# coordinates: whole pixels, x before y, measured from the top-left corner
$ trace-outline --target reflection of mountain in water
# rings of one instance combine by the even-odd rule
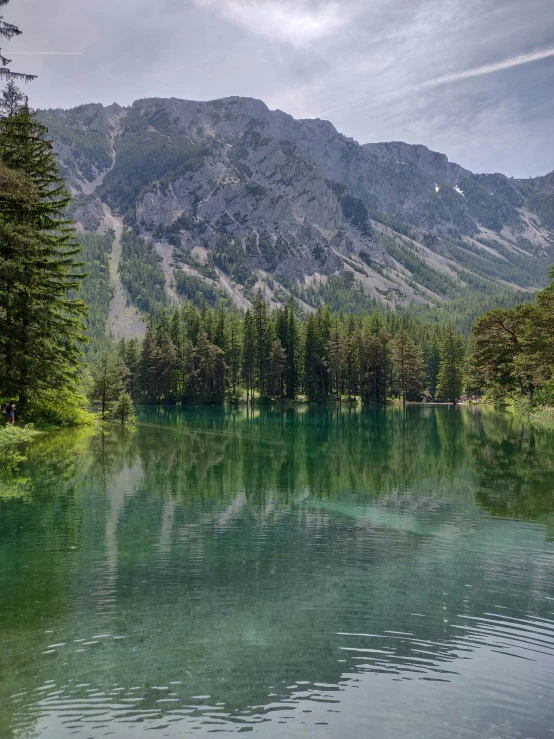
[[[541,527],[489,516],[515,515],[543,521],[554,476],[549,438],[533,436],[510,417],[442,408],[411,408],[362,414],[320,410],[291,413],[154,410],[145,412],[137,435],[88,438],[68,450],[64,436],[36,445],[25,473],[35,484],[30,503],[6,503],[1,510],[0,569],[7,676],[0,688],[0,701],[11,708],[0,733],[7,736],[18,726],[56,726],[60,737],[82,728],[98,713],[125,723],[197,716],[197,720],[257,722],[280,707],[292,711],[309,696],[315,702],[340,699],[366,673],[382,680],[440,680],[455,685],[491,650],[529,658],[531,651],[552,656],[554,650],[552,552]],[[503,681],[517,674],[515,660],[505,663]],[[60,719],[73,709],[73,723]]]

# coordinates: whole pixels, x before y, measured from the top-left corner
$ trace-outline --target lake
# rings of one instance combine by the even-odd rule
[[[142,409],[136,433],[68,431],[45,435],[33,444],[17,479],[0,486],[0,738],[176,737],[248,732],[259,737],[416,738],[552,737],[554,733],[554,435],[530,431],[514,417],[486,410],[440,407],[412,407],[363,411],[308,408],[276,410]]]

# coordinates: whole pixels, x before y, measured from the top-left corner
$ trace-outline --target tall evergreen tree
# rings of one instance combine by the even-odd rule
[[[349,398],[358,395],[358,383],[359,377],[358,373],[360,344],[359,343],[359,336],[356,324],[356,320],[352,315],[348,320],[344,338],[344,372],[346,388]]]
[[[240,377],[242,348],[241,339],[241,322],[237,313],[233,311],[229,315],[226,324],[226,345],[227,347],[226,358],[228,370],[228,378],[229,384],[233,397],[236,397]]]
[[[103,421],[123,391],[123,387],[127,372],[126,368],[118,354],[112,351],[104,351],[93,364],[91,369],[93,381],[92,399],[98,401],[100,405],[102,421]]]
[[[282,398],[284,393],[284,375],[286,363],[286,353],[279,339],[275,339],[272,344],[269,354],[268,389],[268,393],[270,397],[275,397]]]
[[[127,390],[132,401],[136,401],[136,397],[139,375],[139,362],[140,358],[138,340],[134,338],[126,342],[125,349],[124,361],[129,373],[128,377]]]
[[[158,387],[159,387],[157,374],[159,354],[156,339],[156,333],[153,325],[151,322],[147,327],[145,337],[143,341],[139,365],[140,381],[143,399],[148,403],[157,403],[159,396]]]
[[[426,378],[427,384],[431,398],[436,399],[437,386],[440,363],[440,346],[435,336],[424,348],[424,355]]]
[[[191,376],[191,382],[198,396],[209,403],[219,402],[223,400],[225,389],[225,369],[222,350],[217,346],[209,341],[207,334],[202,330],[198,337],[198,341],[191,354],[192,361]]]
[[[0,164],[12,172],[22,173],[22,179],[32,187],[32,197],[24,200],[3,199],[0,203],[0,323],[0,364],[3,368],[2,393],[19,397],[20,407],[24,407],[30,399],[38,403],[42,392],[74,386],[85,333],[84,317],[87,312],[84,303],[73,295],[82,281],[81,264],[77,261],[80,250],[72,223],[67,220],[65,213],[70,197],[60,178],[51,143],[45,139],[47,132],[29,109],[25,99],[11,81],[3,95],[1,106],[4,114],[0,118]]]
[[[345,344],[339,324],[338,319],[336,319],[330,331],[330,336],[327,347],[331,380],[336,398],[340,400],[342,385],[342,372],[345,350]]]
[[[287,322],[286,331],[286,341],[284,345],[286,352],[286,382],[287,396],[290,400],[295,398],[298,390],[298,360],[300,333],[298,325],[298,320],[296,316],[296,304],[292,296],[286,310],[286,318]]]
[[[270,342],[268,307],[260,288],[256,294],[253,303],[252,311],[254,338],[255,344],[255,377],[258,391],[262,397],[266,394],[267,386],[268,362],[268,354]]]
[[[395,336],[391,342],[391,351],[394,375],[394,385],[405,404],[409,396],[414,396],[422,390],[424,379],[424,368],[421,353],[415,342],[408,334],[405,330],[401,330]]]
[[[247,401],[253,398],[254,377],[256,358],[256,345],[253,318],[251,312],[247,311],[244,318],[243,329],[242,367],[242,374],[246,389]]]
[[[464,356],[465,352],[462,337],[453,330],[450,325],[444,331],[440,346],[440,363],[437,381],[437,389],[436,391],[437,399],[455,403],[462,393],[463,387]]]
[[[326,360],[327,346],[329,339],[329,333],[326,318],[323,312],[319,310],[316,314],[310,314],[306,322],[304,341],[304,381],[305,391],[309,400],[321,402],[328,396],[329,384],[328,365]]]
[[[389,337],[383,330],[379,330],[378,325],[366,325],[362,330],[360,337],[359,359],[360,365],[360,378],[362,398],[369,403],[387,403],[388,376],[390,372]]]

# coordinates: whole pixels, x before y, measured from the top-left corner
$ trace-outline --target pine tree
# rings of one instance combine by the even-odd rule
[[[92,399],[100,403],[101,413],[101,418],[104,421],[111,408],[122,392],[124,381],[126,377],[126,369],[121,360],[116,353],[112,352],[104,351],[92,365],[91,372],[93,380]]]
[[[327,347],[328,351],[329,362],[332,384],[334,388],[336,398],[340,399],[341,394],[342,376],[342,370],[345,352],[344,340],[339,325],[337,318],[330,332],[330,336]]]
[[[154,403],[158,402],[159,396],[158,369],[159,353],[156,341],[156,332],[151,322],[147,327],[145,338],[143,341],[139,364],[140,382],[143,399],[148,403]]]
[[[296,316],[296,304],[294,298],[291,297],[287,310],[286,344],[284,344],[286,352],[286,379],[287,397],[292,400],[296,397],[298,386],[298,360],[300,333],[298,325],[298,320]]]
[[[394,375],[394,384],[402,399],[405,404],[409,395],[413,396],[421,391],[423,387],[424,375],[424,368],[421,353],[414,340],[410,337],[406,331],[401,330],[394,337],[391,343],[391,351]]]
[[[360,335],[360,348],[359,352],[360,372],[360,381],[362,397],[368,404],[378,401],[380,396],[378,379],[380,370],[379,361],[379,355],[380,345],[378,337],[368,329],[364,328]]]
[[[134,423],[135,417],[135,412],[131,396],[126,392],[121,392],[113,409],[113,416],[122,426],[130,423]]]
[[[127,386],[127,390],[133,402],[136,400],[137,394],[137,390],[139,379],[139,366],[140,356],[138,343],[137,339],[133,338],[126,343],[125,349],[124,362],[129,372]]]
[[[284,373],[286,364],[286,353],[279,339],[275,339],[272,344],[269,355],[268,390],[269,397],[274,397],[283,398]]]
[[[431,398],[435,400],[437,392],[437,386],[440,363],[440,346],[435,336],[430,343],[426,346],[424,351],[425,361],[425,365],[427,384]]]
[[[349,399],[358,395],[358,374],[357,370],[359,363],[359,337],[355,319],[352,315],[348,320],[347,328],[343,339],[344,345],[344,371],[346,387]]]
[[[75,386],[82,344],[86,340],[84,318],[86,311],[84,303],[74,296],[80,285],[82,276],[77,258],[80,251],[74,228],[64,215],[70,198],[59,175],[51,143],[46,140],[47,131],[30,111],[24,98],[11,81],[4,93],[2,104],[4,115],[0,119],[0,164],[12,172],[22,173],[22,180],[33,188],[32,198],[17,202],[10,198],[0,202],[1,229],[0,318],[2,325],[0,349],[0,364],[4,369],[1,392],[19,397],[19,406],[24,407],[29,400],[39,403],[41,393]]]
[[[216,313],[214,334],[213,343],[221,349],[225,354],[226,348],[225,319],[225,310],[222,308]]]
[[[455,403],[462,393],[463,385],[464,346],[462,337],[454,332],[451,326],[448,326],[443,335],[440,346],[440,363],[437,382],[437,390],[436,394],[438,399],[450,402]]]
[[[176,399],[175,396],[175,374],[177,367],[177,353],[174,345],[168,334],[158,349],[157,355],[158,361],[157,375],[158,379],[158,400],[166,404],[174,403]]]
[[[4,57],[0,50],[0,78],[11,80],[17,79],[26,82],[32,81],[37,76],[21,73],[17,73],[10,70],[8,65],[11,65],[11,60]],[[0,15],[0,38],[3,38],[9,41],[15,37],[21,35],[20,29],[14,25],[7,22]],[[11,0],[0,0],[0,8],[8,4]]]
[[[268,360],[268,353],[270,342],[268,312],[267,304],[260,288],[257,292],[253,302],[252,312],[255,349],[255,377],[258,391],[262,397],[266,394],[267,386]]]
[[[226,324],[226,344],[227,348],[226,355],[226,361],[228,369],[228,377],[233,397],[236,397],[238,385],[240,378],[242,348],[241,337],[241,321],[236,311],[229,314]]]
[[[364,326],[361,332],[359,342],[360,381],[362,398],[368,403],[387,403],[388,377],[390,373],[390,365],[389,336],[385,331],[379,328],[381,324],[370,323]]]
[[[217,346],[209,341],[206,333],[202,330],[199,335],[197,344],[192,351],[191,356],[192,360],[191,381],[198,397],[210,403],[222,401],[224,396],[225,388],[225,368],[223,351]]]
[[[328,370],[325,359],[325,351],[328,340],[325,328],[322,324],[322,313],[318,311],[317,315],[309,314],[305,327],[304,354],[304,378],[305,391],[309,400],[321,402],[327,397],[328,389]]]
[[[175,349],[176,359],[176,363],[173,374],[173,379],[175,400],[179,403],[183,399],[187,382],[187,375],[186,371],[188,355],[190,351],[190,342],[187,336],[185,318],[186,313],[184,307],[182,311],[176,308],[173,313],[170,320],[169,332],[172,343]]]
[[[256,347],[253,320],[251,312],[247,311],[244,318],[243,327],[242,367],[242,374],[246,389],[247,401],[253,398],[254,377],[256,357]]]

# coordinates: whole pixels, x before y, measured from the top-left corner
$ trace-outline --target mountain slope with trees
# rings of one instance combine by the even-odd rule
[[[399,142],[361,145],[339,134],[328,121],[297,120],[254,99],[231,98],[203,103],[171,99],[139,100],[130,107],[87,105],[71,110],[40,111],[40,119],[48,126],[61,169],[76,197],[71,212],[85,230],[105,231],[115,217],[128,228],[127,249],[120,266],[121,277],[140,310],[155,314],[174,303],[179,292],[200,302],[205,298],[212,306],[223,299],[243,310],[250,307],[259,287],[272,308],[283,305],[294,295],[308,313],[324,303],[351,313],[363,313],[378,303],[391,307],[414,305],[437,316],[452,304],[471,318],[479,312],[483,295],[493,304],[511,304],[544,284],[547,271],[554,258],[553,190],[552,175],[522,182],[499,175],[476,175],[423,146],[412,146]]]

